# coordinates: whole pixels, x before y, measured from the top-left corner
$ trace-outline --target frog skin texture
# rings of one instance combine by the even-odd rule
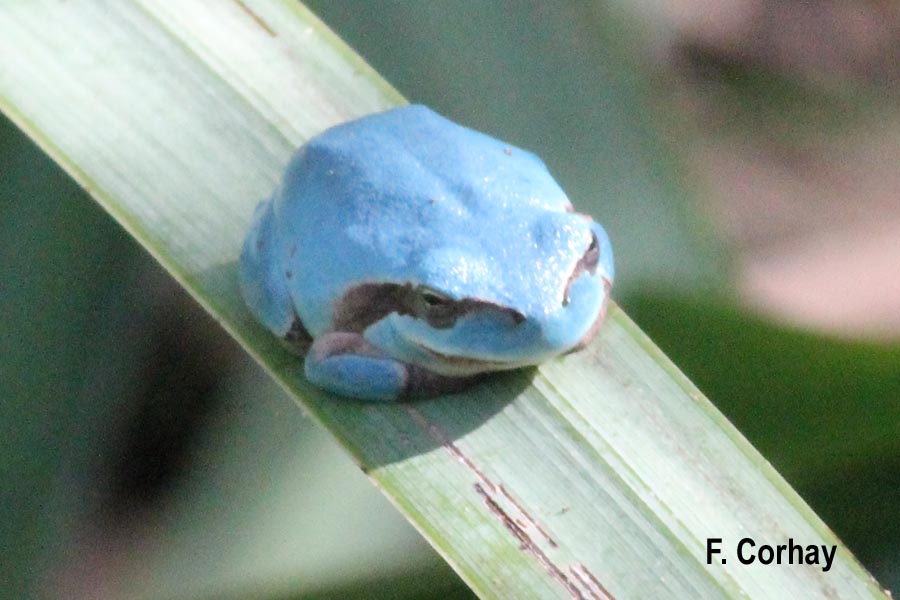
[[[332,128],[310,140],[295,153],[272,197],[258,205],[240,259],[240,284],[247,306],[263,325],[305,355],[304,374],[313,383],[341,395],[372,400],[390,400],[456,391],[473,382],[481,373],[533,365],[588,344],[604,317],[614,273],[611,245],[605,230],[587,215],[579,214],[537,156],[449,121],[424,106],[412,105],[361,118]]]

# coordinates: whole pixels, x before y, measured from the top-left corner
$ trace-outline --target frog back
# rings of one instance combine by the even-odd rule
[[[454,297],[478,297],[509,306],[522,301],[547,302],[539,293],[559,294],[572,265],[560,265],[560,269],[535,269],[535,263],[569,255],[568,245],[584,245],[585,228],[580,217],[571,213],[570,203],[541,160],[530,153],[444,119],[426,107],[413,105],[375,115],[330,129],[309,141],[296,152],[272,201],[288,286],[299,316],[313,336],[329,329],[337,303],[354,287],[371,282],[433,286]]]

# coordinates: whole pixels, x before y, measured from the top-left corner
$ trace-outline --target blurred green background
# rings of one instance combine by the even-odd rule
[[[896,168],[900,155],[898,11],[871,3],[732,2],[710,12],[704,3],[482,3],[476,8],[447,3],[355,3],[344,0],[307,4],[409,99],[540,154],[576,203],[606,224],[617,253],[616,299],[793,485],[886,587],[900,588],[900,277],[889,266],[900,264],[900,196]],[[131,239],[15,127],[0,123],[0,356],[2,455],[0,588],[11,597],[130,598],[470,598],[470,592],[315,425],[310,423]]]

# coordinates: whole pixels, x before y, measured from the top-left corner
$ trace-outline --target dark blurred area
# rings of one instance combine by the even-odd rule
[[[115,222],[6,119],[0,120],[0,195],[2,326],[0,353],[2,452],[0,598],[370,598],[471,598],[470,592],[326,435],[305,417],[216,323]]]
[[[673,0],[658,4],[660,14],[674,33],[675,42],[671,45],[675,55],[698,51],[716,62],[760,68],[795,80],[838,92],[861,86],[878,88],[890,94],[900,80],[900,64],[897,59],[900,48],[900,6],[885,0],[859,1],[817,0],[810,2],[787,2],[779,0],[728,0],[713,2],[698,0]]]
[[[670,3],[666,12],[676,34],[668,48],[669,62],[681,78],[680,107],[698,125],[699,139],[689,150],[696,172],[710,192],[710,203],[717,228],[735,251],[739,267],[737,287],[745,303],[782,322],[843,338],[894,341],[900,339],[900,170],[900,6],[892,2],[791,2],[745,0],[713,3],[683,1]]]
[[[887,1],[673,0],[602,5],[568,2],[556,6],[485,4],[472,12],[445,4],[316,2],[307,4],[408,98],[541,153],[578,205],[586,204],[609,228],[621,262],[616,300],[779,470],[885,587],[900,588],[900,171],[900,7]],[[324,435],[280,393],[206,314],[108,216],[8,121],[0,123],[0,413],[3,430],[0,542],[4,547],[0,587],[14,597],[121,598],[470,598],[469,591]],[[639,198],[640,187],[617,189],[590,205],[608,170],[625,170],[656,155],[622,134],[621,146],[612,147],[599,124],[620,100],[604,92],[607,75],[646,95],[652,116],[625,114],[641,127],[659,129],[663,151],[677,160],[695,197],[661,205],[666,189]],[[629,23],[637,43],[607,48],[609,14]],[[631,53],[629,60],[596,58]]]

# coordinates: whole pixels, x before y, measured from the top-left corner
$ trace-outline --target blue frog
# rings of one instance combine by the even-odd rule
[[[258,206],[240,258],[240,281],[243,297],[254,316],[276,335],[306,354],[304,368],[308,380],[340,395],[373,400],[391,400],[460,390],[483,373],[536,364],[585,345],[594,336],[604,316],[614,275],[611,244],[605,230],[587,215],[577,213],[542,161],[533,154],[447,120],[425,106],[411,105],[368,116],[327,130],[304,144],[294,155],[272,197]]]

